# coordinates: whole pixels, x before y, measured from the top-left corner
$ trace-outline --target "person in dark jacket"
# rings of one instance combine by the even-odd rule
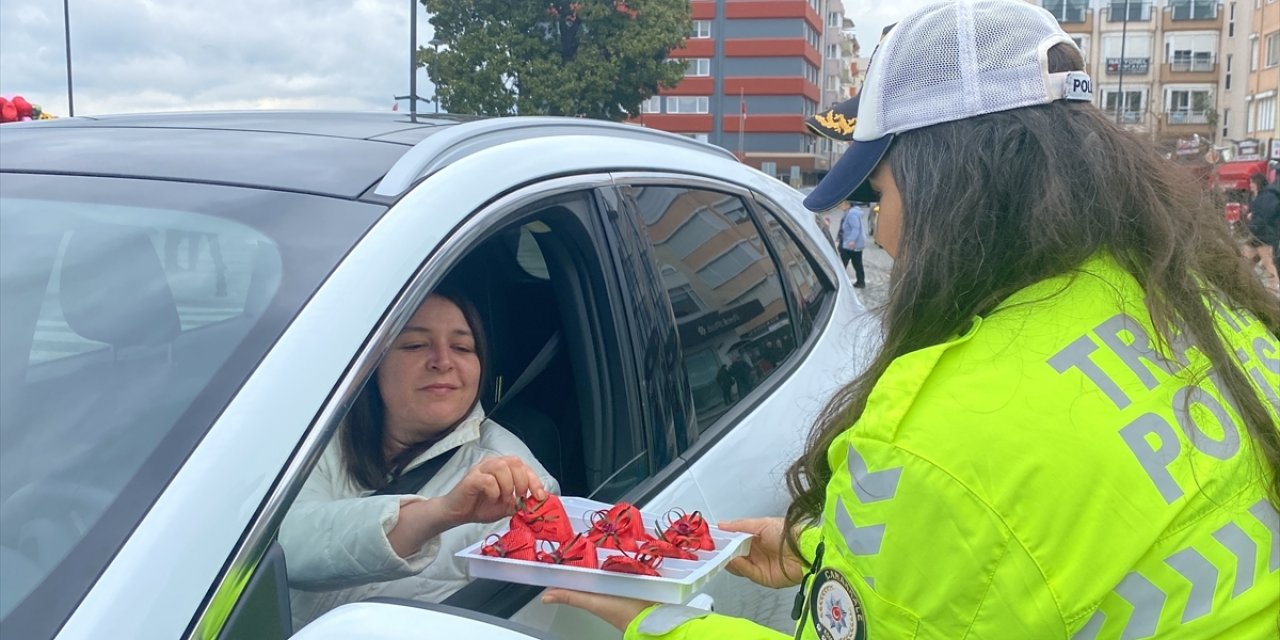
[[[1277,260],[1280,256],[1280,192],[1280,185],[1274,184],[1268,185],[1265,177],[1261,175],[1253,175],[1250,185],[1253,197],[1250,208],[1248,229],[1256,241],[1256,250],[1259,258],[1270,279],[1267,286],[1280,295],[1280,265]]]

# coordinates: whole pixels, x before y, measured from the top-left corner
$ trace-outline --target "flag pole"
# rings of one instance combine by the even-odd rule
[[[740,88],[740,113],[738,131],[738,152],[739,160],[745,163],[744,142],[745,121],[746,115],[745,93],[744,88]]]

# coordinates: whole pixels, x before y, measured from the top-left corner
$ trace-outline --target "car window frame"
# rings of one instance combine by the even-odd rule
[[[429,251],[363,340],[362,345],[300,439],[299,444],[268,492],[195,614],[182,638],[213,638],[219,635],[239,601],[250,578],[255,574],[271,545],[275,542],[283,519],[332,438],[355,398],[422,301],[469,252],[518,220],[521,212],[542,201],[564,194],[612,189],[613,181],[608,173],[586,173],[537,181],[489,200],[452,229]],[[623,294],[617,290],[616,279],[610,276],[606,286],[611,292],[609,303],[614,306]],[[623,343],[622,366],[625,371],[635,358]],[[648,491],[655,471],[651,464],[649,480],[628,492]],[[613,262],[600,255],[602,267],[613,274]],[[594,238],[599,229],[598,224],[586,229]],[[597,214],[604,215],[604,208],[597,206]],[[624,313],[612,313],[619,320]]]
[[[766,380],[700,432],[695,440],[682,450],[674,461],[655,472],[655,476],[672,477],[683,472],[729,433],[793,375],[830,325],[839,288],[830,265],[815,258],[819,253],[815,245],[789,216],[777,213],[786,209],[755,190],[733,183],[693,174],[636,171],[613,173],[618,189],[630,186],[651,186],[696,189],[740,197],[754,226],[768,248],[769,258],[780,279],[796,340],[796,348]],[[771,214],[799,246],[818,274],[832,290],[815,315],[813,330],[801,342],[793,298],[794,291],[777,258],[776,250],[763,227],[760,215],[767,212]],[[674,331],[676,324],[668,298],[666,314]],[[685,395],[691,397],[692,392],[686,376],[681,376]],[[639,224],[643,224],[643,213],[626,209]],[[660,485],[637,499],[647,499],[660,492]],[[653,259],[651,243],[648,258]],[[669,375],[673,372],[657,372],[661,375]],[[666,444],[654,443],[655,448]]]

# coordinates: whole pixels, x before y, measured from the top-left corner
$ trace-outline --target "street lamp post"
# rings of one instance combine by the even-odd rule
[[[1129,18],[1129,0],[1125,0],[1122,19],[1122,34],[1119,66],[1117,114],[1117,122],[1123,124],[1125,104],[1127,103],[1126,97],[1123,91],[1123,84],[1126,61],[1127,25]]]
[[[411,119],[416,121],[417,109],[416,77],[417,71],[417,5],[419,0],[410,0],[411,8],[410,35],[410,78],[409,93],[410,111]]]
[[[432,71],[438,69],[439,46],[445,42],[437,38],[433,37],[428,44],[433,48],[434,54],[432,62]],[[433,96],[432,100],[434,107],[434,112],[438,114],[440,105],[439,100],[438,89],[439,79],[433,79]]]
[[[70,38],[69,17],[69,0],[63,0],[64,10],[64,30],[67,79],[68,107],[68,117],[74,117],[73,85],[72,82],[72,64]]]

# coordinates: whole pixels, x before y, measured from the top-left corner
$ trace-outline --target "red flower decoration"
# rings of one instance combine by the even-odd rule
[[[634,556],[627,556],[625,552],[621,555],[608,556],[601,565],[600,569],[613,572],[659,577],[658,568],[662,563],[664,557],[639,553]]]
[[[692,550],[664,540],[656,539],[651,539],[642,543],[639,547],[639,552],[643,554],[685,560],[697,560],[698,558]]]
[[[539,501],[531,496],[526,498],[518,511],[511,519],[511,529],[527,528],[538,540],[547,540],[559,543],[565,543],[575,536],[563,505],[557,496],[548,494],[545,500]]]
[[[714,550],[715,546],[710,533],[708,524],[698,511],[688,514],[679,509],[673,509],[666,514],[668,525],[665,531],[658,531],[660,539],[685,549],[708,550]]]
[[[537,552],[535,559],[539,562],[594,569],[599,568],[599,564],[596,546],[584,535],[578,534],[566,542],[545,552],[541,551]]]
[[[650,539],[644,528],[641,514],[638,509],[626,502],[620,502],[610,509],[597,511],[589,513],[590,528],[586,535],[600,548],[617,549],[635,552],[642,543]]]
[[[481,555],[531,561],[536,561],[535,550],[536,540],[531,531],[526,528],[518,528],[508,531],[505,535],[491,534],[486,538],[485,543],[480,549]]]

